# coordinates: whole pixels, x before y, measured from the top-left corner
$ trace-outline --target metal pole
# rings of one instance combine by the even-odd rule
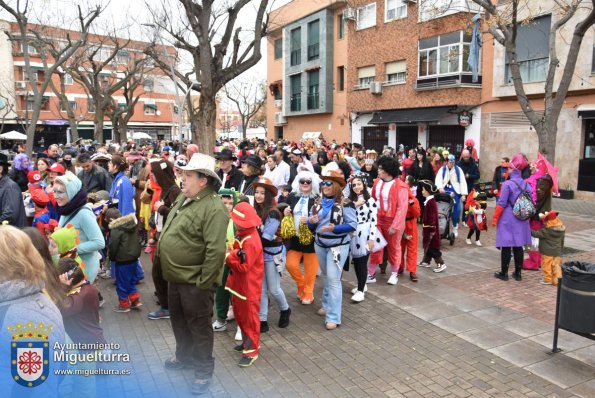
[[[557,353],[561,351],[562,350],[557,347],[558,340],[558,336],[559,324],[558,319],[559,319],[560,297],[562,281],[562,277],[558,279],[557,291],[556,306],[555,317],[555,321],[553,341],[553,347],[551,353]]]

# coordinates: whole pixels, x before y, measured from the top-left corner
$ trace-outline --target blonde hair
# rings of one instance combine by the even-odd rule
[[[46,278],[45,267],[44,261],[38,251],[34,246],[30,238],[22,231],[12,226],[2,225],[0,228],[0,283],[13,280],[19,280],[29,282],[36,285],[43,286]]]

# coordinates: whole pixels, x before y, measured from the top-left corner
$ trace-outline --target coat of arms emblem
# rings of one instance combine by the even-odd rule
[[[12,378],[19,384],[26,387],[35,387],[43,383],[47,378],[49,374],[49,342],[48,335],[53,329],[52,325],[47,326],[40,322],[37,326],[33,322],[29,322],[24,325],[20,323],[8,326],[8,330],[12,334],[11,349],[11,368]]]

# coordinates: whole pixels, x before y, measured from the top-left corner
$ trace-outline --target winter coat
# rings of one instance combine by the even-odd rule
[[[130,174],[135,180],[133,185],[135,189],[135,207],[137,211],[140,211],[141,202],[140,201],[140,197],[148,181],[149,177],[151,171],[149,163],[142,159],[140,159],[138,167],[136,163],[133,165]],[[140,169],[136,174],[136,169]]]
[[[455,165],[450,169],[448,169],[448,165],[443,165],[438,171],[436,175],[435,184],[438,189],[443,189],[447,191],[450,186],[457,194],[462,195],[468,195],[468,189],[473,187],[468,187],[466,181],[465,176],[465,172],[459,167]]]
[[[514,171],[510,173],[509,179],[503,183],[497,205],[504,209],[497,225],[496,247],[519,247],[531,244],[531,236],[529,222],[528,220],[523,221],[516,218],[513,213],[512,209],[516,200],[524,187],[531,193],[531,186],[522,180],[520,171]]]
[[[539,253],[543,255],[555,257],[561,257],[564,245],[565,231],[565,227],[561,224],[560,226],[546,227],[538,231],[531,231],[531,235],[534,237],[539,238]]]
[[[230,253],[226,258],[226,263],[231,270],[227,278],[225,290],[243,300],[249,300],[259,302],[262,294],[262,282],[264,274],[264,265],[263,250],[258,233],[254,227],[243,231],[238,231],[238,236]],[[245,254],[245,262],[240,258],[239,253],[240,247]]]
[[[129,263],[139,259],[142,250],[137,232],[137,223],[134,213],[113,220],[109,225],[110,233],[109,254],[111,260],[117,263]]]
[[[24,228],[26,225],[26,217],[23,199],[21,191],[18,185],[8,176],[0,177],[0,224],[6,221],[11,225],[20,228]]]
[[[28,182],[27,173],[29,173],[25,170],[18,170],[14,168],[11,168],[8,173],[8,175],[19,187],[21,191],[22,192],[26,192],[28,189]]]
[[[226,249],[226,237],[229,218],[229,213],[215,191],[210,187],[205,187],[197,196],[192,198],[186,203],[186,196],[181,193],[174,204],[161,233],[158,243],[155,261],[159,261],[164,277],[168,282],[194,284],[201,289],[210,289],[220,284],[224,265]]]
[[[65,330],[74,343],[102,344],[106,344],[99,318],[99,297],[97,288],[88,282],[78,287],[70,290],[61,305],[60,310],[64,320]]]
[[[82,183],[83,190],[88,193],[95,192],[103,190],[110,192],[112,183],[112,178],[108,172],[104,169],[94,164],[90,173],[83,170],[81,170],[78,176]]]
[[[409,174],[413,176],[416,181],[423,180],[428,180],[433,181],[435,175],[431,165],[427,160],[423,162],[421,168],[419,165],[419,161],[415,160],[410,170]]]
[[[233,188],[237,191],[239,191],[241,183],[244,177],[243,173],[233,165],[230,171],[226,176],[224,180],[223,176],[223,172],[219,169],[217,172],[218,176],[222,179],[223,184],[223,188]]]
[[[468,191],[472,190],[475,183],[480,179],[480,173],[479,168],[476,162],[470,157],[468,162],[461,160],[456,165],[461,168],[465,176],[467,175],[469,176],[465,178]]]

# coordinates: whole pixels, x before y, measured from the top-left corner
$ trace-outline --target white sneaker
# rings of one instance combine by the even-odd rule
[[[447,268],[446,264],[442,263],[444,264],[437,265],[439,266],[433,270],[433,272],[438,273],[443,272]]]
[[[242,341],[243,339],[242,333],[240,327],[237,327],[236,333],[234,339],[236,341]]]
[[[357,286],[355,287],[351,290],[352,295],[353,294],[355,294],[358,290]],[[363,291],[364,293],[368,291],[367,285],[364,285],[364,289]]]
[[[376,280],[375,275],[368,275],[368,277],[366,283],[369,284],[376,283]]]
[[[356,302],[360,302],[364,300],[365,296],[364,292],[358,291],[356,291],[351,298],[352,301]]]
[[[458,228],[454,227],[456,228],[453,228],[454,237],[457,238],[458,238]]]
[[[471,245],[472,243],[473,242],[469,239],[465,239],[467,240],[465,241],[467,245]]]
[[[226,321],[230,321],[235,319],[234,310],[233,312],[233,308],[230,304],[230,307],[229,307],[226,319]]]
[[[482,246],[482,244],[478,239],[475,243],[476,246]]]
[[[396,285],[398,282],[398,273],[393,272],[387,282],[387,284],[394,285]]]
[[[215,332],[222,332],[227,330],[227,323],[226,321],[222,322],[217,319],[217,320],[214,321],[212,325],[214,333]]]
[[[418,266],[427,268],[431,267],[431,264],[429,263],[427,263],[423,261],[421,261],[418,265]]]

